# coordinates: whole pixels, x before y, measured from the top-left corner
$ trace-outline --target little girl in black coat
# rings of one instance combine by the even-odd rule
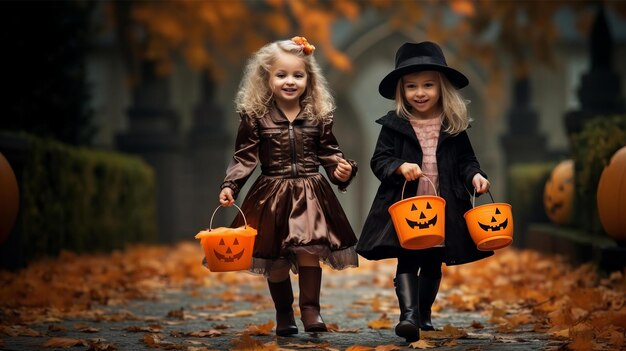
[[[419,330],[434,330],[431,320],[431,307],[437,295],[442,275],[441,267],[443,262],[449,265],[465,264],[492,255],[493,251],[479,251],[471,238],[462,215],[473,206],[469,200],[474,188],[478,194],[488,192],[490,185],[476,158],[466,130],[469,126],[466,104],[457,90],[468,85],[468,80],[461,72],[447,66],[443,53],[437,44],[430,42],[416,43],[405,43],[396,54],[396,68],[381,81],[378,91],[382,96],[396,101],[396,109],[376,121],[382,126],[371,162],[371,168],[381,183],[363,227],[356,249],[359,254],[369,260],[397,258],[398,262],[394,283],[401,313],[399,322],[395,329],[397,335],[406,338],[407,342],[419,340]],[[389,206],[401,200],[403,186],[406,182],[405,194],[438,195],[445,199],[445,242],[429,249],[409,250],[401,247],[388,210]]]

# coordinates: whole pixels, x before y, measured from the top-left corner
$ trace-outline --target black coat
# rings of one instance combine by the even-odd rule
[[[419,255],[421,250],[408,250],[401,247],[388,210],[393,203],[400,201],[404,177],[394,172],[403,162],[422,164],[422,150],[414,131],[408,120],[399,117],[393,110],[386,115],[377,120],[382,127],[370,165],[375,175],[381,182],[366,220],[356,248],[357,252],[366,259],[373,260],[397,257],[401,255]],[[439,182],[439,195],[445,199],[445,249],[444,262],[448,265],[456,265],[472,262],[493,255],[493,251],[478,251],[469,233],[463,215],[472,207],[470,193],[473,188],[471,181],[477,172],[486,177],[485,173],[481,170],[466,132],[464,131],[454,136],[442,131],[439,137],[436,154]],[[407,182],[405,194],[416,193],[417,182]]]

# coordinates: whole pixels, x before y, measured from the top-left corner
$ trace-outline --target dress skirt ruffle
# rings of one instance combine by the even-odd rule
[[[293,272],[297,273],[296,255],[300,250],[319,256],[321,261],[335,269],[341,269],[358,266],[358,257],[354,248],[357,239],[343,210],[329,183],[321,174],[297,178],[286,178],[261,175],[251,187],[241,206],[247,220],[247,224],[257,229],[251,272],[268,276],[271,270],[283,268],[290,264]],[[245,224],[242,215],[238,214],[231,225],[234,228]]]

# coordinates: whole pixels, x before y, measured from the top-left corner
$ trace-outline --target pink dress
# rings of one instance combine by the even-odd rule
[[[421,147],[423,156],[421,168],[424,175],[419,179],[417,195],[438,195],[438,170],[437,165],[436,152],[441,125],[441,117],[429,119],[417,119],[411,118],[410,122],[415,132]],[[443,243],[435,246],[440,247],[444,246]]]
[[[410,123],[414,130],[421,147],[423,155],[421,168],[425,177],[419,178],[418,195],[438,195],[438,172],[436,156],[436,151],[441,125],[441,117],[429,119],[417,119],[411,118]],[[433,183],[437,191],[432,186],[428,179]]]

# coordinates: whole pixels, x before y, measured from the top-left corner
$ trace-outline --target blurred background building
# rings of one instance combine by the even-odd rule
[[[246,59],[265,42],[302,35],[319,48],[315,54],[333,90],[338,106],[335,117],[335,132],[345,153],[360,164],[360,172],[346,194],[338,195],[358,233],[379,183],[368,167],[379,130],[374,121],[394,106],[377,93],[378,82],[393,68],[395,51],[403,42],[436,41],[441,44],[449,64],[467,74],[471,84],[461,92],[468,100],[473,122],[469,134],[482,165],[491,178],[495,200],[506,201],[506,171],[515,162],[556,160],[569,157],[568,128],[576,128],[576,119],[585,118],[570,112],[584,110],[585,98],[598,95],[594,101],[619,111],[623,106],[626,71],[626,29],[625,7],[621,2],[451,1],[191,1],[147,1],[99,2],[88,5],[89,49],[85,57],[89,93],[88,101],[94,129],[91,146],[140,155],[156,169],[159,235],[163,242],[190,239],[200,229],[208,227],[226,167],[233,152],[238,118],[234,111],[233,101]],[[227,225],[234,214],[221,210],[217,225]],[[41,11],[39,3],[28,3],[32,11]],[[599,69],[599,84],[593,78]]]

